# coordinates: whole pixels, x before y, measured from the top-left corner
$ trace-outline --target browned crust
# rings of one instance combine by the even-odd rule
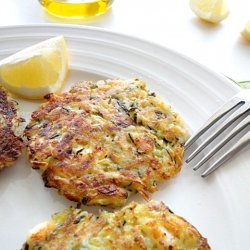
[[[183,218],[173,213],[164,203],[151,200],[151,201],[145,204],[140,204],[133,202],[119,211],[113,213],[109,213],[101,210],[97,216],[78,209],[71,208],[56,214],[52,217],[54,221],[51,221],[39,230],[30,234],[26,242],[23,246],[22,250],[44,249],[45,250],[52,249],[57,250],[66,249],[74,250],[85,249],[118,249],[123,250],[132,249],[145,250],[149,249],[170,250],[178,250],[182,249],[197,250],[207,250],[211,249],[206,238],[203,237],[197,229]]]
[[[147,90],[144,81],[137,79],[122,80],[122,79],[100,81],[96,83],[83,81],[72,86],[70,92],[58,95],[49,94],[44,97],[49,101],[32,113],[32,118],[25,130],[25,135],[28,139],[28,156],[34,169],[42,169],[45,186],[55,188],[68,199],[88,205],[102,204],[115,207],[123,205],[127,198],[136,192],[140,192],[145,199],[149,200],[147,192],[155,192],[157,188],[156,184],[175,176],[181,169],[184,148],[183,144],[187,135],[184,127],[179,116],[170,109],[160,98]]]
[[[19,113],[17,103],[9,98],[7,91],[0,87],[0,169],[11,165],[15,163],[20,156],[24,145],[23,141],[21,136],[17,134],[18,127],[20,123],[24,122],[24,119],[19,117]]]

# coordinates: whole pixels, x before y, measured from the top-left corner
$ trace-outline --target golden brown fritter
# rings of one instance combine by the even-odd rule
[[[17,102],[11,99],[7,91],[0,86],[0,169],[7,167],[15,163],[20,156],[23,148],[25,146],[23,142],[22,137],[20,134],[20,124],[25,120],[19,116],[18,106]]]
[[[94,82],[83,81],[72,86],[71,91],[59,95],[49,94],[45,96],[48,101],[32,114],[32,119],[24,131],[28,139],[28,156],[34,169],[42,169],[45,186],[56,188],[58,192],[70,200],[88,205],[106,205],[114,207],[123,205],[129,196],[139,191],[145,199],[149,200],[147,191],[152,192],[157,190],[157,183],[168,179],[176,175],[181,170],[184,146],[187,136],[187,131],[180,116],[171,110],[170,106],[166,105],[158,95],[148,92],[144,80],[132,79],[125,80],[118,79]]]
[[[162,250],[206,250],[210,249],[206,239],[198,231],[198,230],[183,218],[175,214],[162,202],[151,201],[146,204],[140,204],[133,202],[119,211],[112,213],[103,210],[96,216],[80,209],[70,208],[53,215],[51,221],[41,224],[33,229],[28,236],[26,241],[23,246],[22,250],[62,250],[96,250],[100,249],[105,250],[113,250],[117,249],[122,250]]]

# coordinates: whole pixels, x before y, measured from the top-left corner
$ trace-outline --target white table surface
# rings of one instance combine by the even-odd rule
[[[246,0],[229,0],[229,3],[231,12],[228,18],[216,25],[205,22],[196,17],[190,9],[188,4],[188,0],[115,0],[112,8],[109,12],[94,20],[78,22],[79,25],[95,26],[131,35],[155,42],[179,52],[195,60],[215,71],[222,73],[238,81],[246,80],[250,79],[250,73],[249,69],[250,61],[250,44],[241,37],[240,32],[243,28],[245,24],[250,18],[249,12],[250,6],[250,1]],[[37,0],[0,0],[0,26],[35,23],[68,23],[47,14]]]

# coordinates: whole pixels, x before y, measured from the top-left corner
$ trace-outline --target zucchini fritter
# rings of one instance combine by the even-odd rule
[[[125,80],[118,79],[94,82],[83,81],[73,85],[69,92],[58,95],[52,93],[45,96],[48,101],[37,110],[32,113],[32,118],[25,131],[28,141],[28,156],[34,169],[42,169],[45,186],[55,188],[68,199],[86,205],[106,205],[111,207],[122,206],[130,195],[140,192],[145,199],[149,199],[147,191],[152,192],[157,190],[157,183],[168,179],[176,175],[181,170],[184,147],[183,145],[187,138],[187,131],[180,116],[171,110],[170,106],[166,105],[158,95],[148,92],[144,80],[132,79]]]
[[[19,116],[19,112],[17,102],[11,99],[8,92],[0,86],[0,170],[11,165],[15,163],[20,156],[23,148],[25,146],[20,132],[20,124],[25,121],[24,119]]]
[[[69,208],[52,216],[52,221],[41,224],[33,229],[28,236],[26,241],[23,245],[22,250],[62,250],[90,250],[105,249],[110,250],[114,249],[125,250],[142,249],[159,250],[163,249],[170,250],[206,250],[210,249],[206,239],[199,233],[197,229],[181,217],[175,214],[162,202],[151,201],[146,204],[140,204],[133,202],[119,211],[112,213],[103,210],[96,216],[80,209]]]

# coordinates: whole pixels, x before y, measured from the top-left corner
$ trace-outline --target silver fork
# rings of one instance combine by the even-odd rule
[[[203,124],[195,134],[191,136],[185,144],[186,149],[192,145],[195,141],[207,131],[217,122],[222,119],[225,115],[231,111],[232,115],[231,113],[209,136],[187,157],[186,162],[188,163],[195,157],[228,127],[242,116],[247,114],[250,110],[250,90],[242,90],[223,105]],[[206,162],[218,151],[227,143],[234,137],[250,124],[250,114],[249,114],[240,122],[212,149],[195,165],[193,169],[196,170],[202,166]],[[243,136],[226,152],[204,172],[201,176],[206,177],[244,148],[247,146],[250,141],[250,131]]]

